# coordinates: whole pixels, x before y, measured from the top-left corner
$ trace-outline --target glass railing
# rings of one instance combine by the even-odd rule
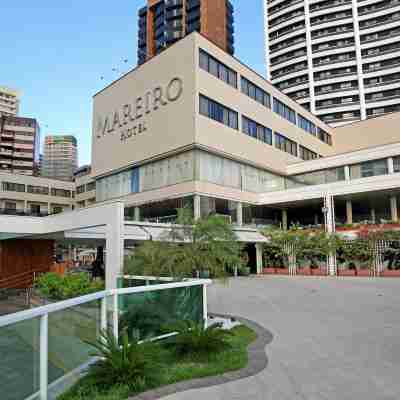
[[[0,384],[2,400],[46,400],[49,394],[59,393],[72,377],[77,377],[88,364],[94,361],[93,348],[90,344],[98,339],[100,332],[109,327],[117,337],[125,328],[129,335],[145,339],[158,339],[174,334],[173,327],[178,321],[187,320],[197,323],[206,322],[207,310],[205,288],[212,281],[206,280],[192,280],[184,282],[167,282],[162,278],[157,278],[162,284],[108,290],[0,317]]]

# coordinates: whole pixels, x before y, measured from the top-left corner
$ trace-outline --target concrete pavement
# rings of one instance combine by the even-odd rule
[[[166,400],[245,400],[398,400],[400,396],[400,280],[392,279],[315,278],[262,277],[231,280],[228,285],[214,284],[209,290],[209,307],[212,312],[236,315],[254,320],[273,333],[274,339],[266,348],[269,364],[265,370],[253,377],[214,387],[193,390],[165,397]]]

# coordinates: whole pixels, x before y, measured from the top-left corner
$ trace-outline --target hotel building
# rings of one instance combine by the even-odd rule
[[[312,0],[308,1],[290,0],[264,0],[267,76],[279,89],[330,125],[337,126],[382,115],[400,110],[400,0],[394,0]]]
[[[326,222],[323,205],[334,198],[336,207],[330,218],[330,224],[369,219],[397,220],[397,191],[400,184],[398,164],[400,149],[397,127],[400,115],[394,114],[333,129],[276,88],[263,78],[201,35],[194,33],[102,90],[94,98],[92,175],[96,182],[96,202],[123,199],[128,218],[164,222],[173,220],[178,207],[192,205],[196,218],[215,213],[225,215],[232,223],[256,225],[274,224],[287,226],[292,223],[319,224]]]
[[[138,15],[138,64],[141,64],[150,58],[155,56],[174,43],[194,31],[198,31],[230,54],[234,54],[234,48],[233,7],[229,0],[148,0],[148,4],[139,10]]]
[[[25,232],[24,224],[29,222],[33,232],[47,232],[67,240],[84,240],[88,243],[104,243],[105,238],[121,250],[122,236],[132,245],[144,240],[160,240],[168,225],[162,224],[176,221],[178,207],[192,207],[195,219],[215,214],[222,215],[233,224],[239,240],[249,244],[251,261],[259,274],[262,270],[262,242],[266,240],[255,229],[268,226],[287,228],[293,224],[323,227],[331,234],[341,225],[367,221],[372,224],[398,222],[400,183],[400,143],[398,135],[400,112],[335,128],[327,125],[262,77],[203,36],[194,32],[114,82],[95,95],[93,103],[92,165],[77,171],[70,196],[63,199],[79,210],[61,216],[44,218],[41,223],[19,217],[1,216],[4,235]],[[109,261],[111,271],[107,280],[114,285],[116,275],[122,268],[122,252],[117,251]],[[327,273],[335,275],[337,270],[334,258],[329,258]],[[110,211],[107,229],[101,228],[104,208]],[[47,197],[49,210],[52,204],[65,204],[58,199]],[[7,193],[7,201],[21,192]],[[65,235],[58,236],[53,234],[63,230]],[[30,191],[25,186],[22,195]],[[82,232],[68,231],[84,228]]]

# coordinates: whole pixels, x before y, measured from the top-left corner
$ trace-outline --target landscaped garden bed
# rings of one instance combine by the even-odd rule
[[[112,351],[113,355],[105,358],[102,364],[94,366],[92,370],[69,390],[58,398],[61,400],[81,400],[85,399],[98,400],[119,400],[134,396],[152,389],[159,388],[179,382],[219,375],[244,368],[248,362],[247,348],[257,337],[256,333],[245,325],[235,327],[227,333],[221,333],[220,329],[211,329],[207,334],[201,327],[194,327],[179,334],[175,338],[165,342],[139,344],[135,343],[128,345],[127,336],[122,338],[120,343],[122,348],[119,353],[115,345],[108,346],[108,350],[114,346]],[[132,354],[127,350],[131,346]],[[220,332],[215,335],[212,330]],[[112,341],[111,336],[107,339]],[[126,357],[122,356],[125,351]],[[113,363],[114,367],[109,367]],[[112,361],[108,359],[112,357]]]

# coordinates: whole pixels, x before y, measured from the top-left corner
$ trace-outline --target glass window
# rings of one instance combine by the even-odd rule
[[[204,70],[228,84],[237,89],[237,73],[210,55],[206,52],[200,48],[199,53],[199,67]]]
[[[242,131],[246,134],[263,142],[271,145],[272,143],[272,130],[263,126],[263,125],[259,124],[256,122],[244,116],[242,116]]]
[[[214,120],[222,123],[225,125],[237,130],[238,128],[238,116],[237,112],[226,107],[200,94],[200,114]]]
[[[393,158],[393,164],[394,172],[396,173],[400,172],[400,156],[397,156]]]
[[[241,79],[241,91],[245,94],[266,107],[270,108],[270,95],[266,92],[245,78],[243,76]]]
[[[299,147],[300,154],[300,158],[304,160],[310,160],[318,158],[318,154],[301,145]]]
[[[273,99],[274,103],[274,108],[273,106],[274,112],[275,112],[290,122],[291,122],[296,125],[296,112],[285,104],[275,98]]]
[[[275,147],[290,154],[291,154],[296,157],[298,156],[297,147],[297,143],[276,132],[275,135]]]
[[[387,159],[380,159],[382,160],[377,160],[365,162],[359,164],[351,165],[350,168],[350,175],[351,179],[356,179],[375,176],[383,175],[388,174],[388,170]]]

